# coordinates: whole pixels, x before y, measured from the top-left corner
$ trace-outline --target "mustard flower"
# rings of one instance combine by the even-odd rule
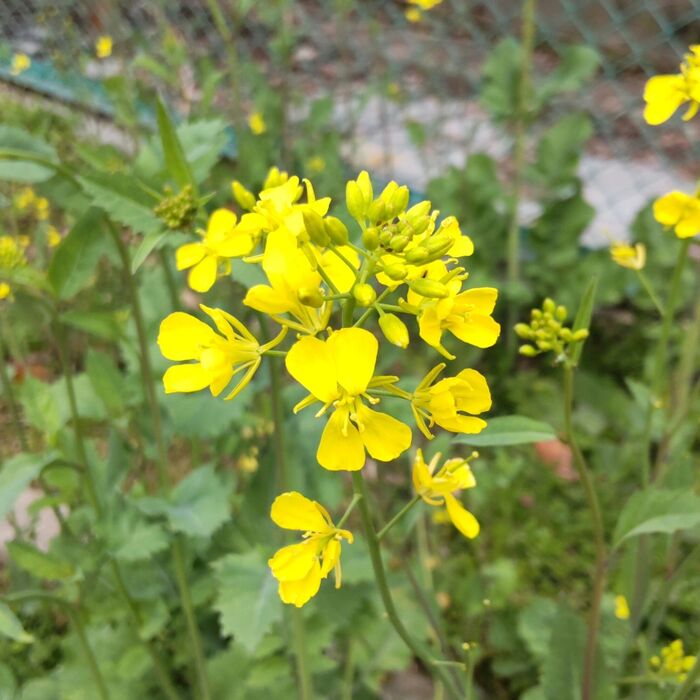
[[[194,290],[201,293],[206,292],[213,286],[220,272],[226,274],[230,272],[230,258],[239,257],[249,254],[254,246],[254,241],[250,234],[236,226],[238,217],[232,212],[224,208],[213,211],[201,242],[188,243],[179,247],[176,252],[176,262],[178,270],[190,269],[188,277],[188,284]]]
[[[18,76],[31,67],[31,59],[24,53],[15,53],[12,58],[10,71],[12,76]]]
[[[28,209],[34,207],[37,197],[35,191],[30,187],[23,187],[14,195],[14,205],[20,212]]]
[[[660,656],[655,656],[650,659],[650,664],[652,668],[660,676],[672,678],[679,683],[683,683],[687,676],[687,672],[693,668],[696,662],[696,657],[692,655],[685,655],[684,646],[682,640],[678,639],[661,649]]]
[[[651,125],[658,125],[670,119],[679,107],[688,102],[690,106],[682,119],[689,120],[696,114],[700,105],[700,45],[694,45],[690,47],[690,53],[686,54],[680,68],[680,74],[654,76],[647,81],[644,92],[645,107],[644,118]]]
[[[365,465],[365,450],[378,461],[391,461],[410,447],[412,436],[410,427],[390,415],[372,410],[362,400],[375,404],[380,400],[370,395],[371,389],[387,386],[398,380],[394,377],[374,376],[378,347],[377,339],[369,331],[358,328],[345,328],[331,334],[326,341],[313,337],[305,337],[295,343],[286,355],[286,366],[291,376],[309,391],[311,395],[295,406],[295,413],[317,401],[324,404],[315,416],[320,417],[332,410],[322,434],[317,453],[318,464],[329,470],[359,470]]]
[[[486,426],[486,421],[475,416],[491,409],[492,401],[490,391],[484,376],[476,370],[464,369],[457,376],[445,378],[433,383],[447,365],[440,363],[427,374],[410,397],[412,411],[418,427],[429,440],[433,438],[430,428],[437,425],[450,432],[473,434],[481,432]]]
[[[228,386],[235,375],[245,373],[225,399],[231,400],[249,383],[260,364],[262,355],[281,341],[286,333],[286,328],[275,339],[262,346],[240,321],[225,311],[200,305],[201,309],[212,319],[219,333],[192,315],[182,312],[173,312],[162,321],[157,342],[164,357],[176,362],[193,361],[169,367],[163,378],[165,393],[194,392],[209,387],[211,394],[216,397]]]
[[[461,534],[470,539],[474,538],[479,534],[480,526],[474,515],[464,508],[453,494],[457,490],[473,488],[476,484],[472,471],[467,460],[458,458],[449,459],[438,469],[438,465],[441,459],[441,454],[437,453],[427,465],[424,460],[422,452],[419,448],[416,455],[412,472],[414,488],[417,494],[426,503],[432,506],[445,506],[448,515],[453,524]],[[477,457],[476,452],[471,457]]]
[[[102,35],[97,40],[95,44],[95,53],[98,59],[104,59],[111,56],[113,48],[113,41],[111,36],[107,35]]]
[[[30,241],[8,235],[4,235],[0,237],[0,277],[5,273],[10,273],[14,270],[27,266],[27,263],[24,250]],[[9,283],[4,281],[0,281],[0,301],[11,297],[12,289]]]
[[[248,125],[251,131],[255,135],[262,135],[267,131],[267,127],[263,115],[259,112],[254,112],[249,116],[248,121]]]
[[[615,242],[610,246],[611,259],[619,266],[637,271],[643,270],[646,260],[646,247],[641,243],[637,243],[633,246],[625,243]]]
[[[284,603],[301,607],[306,603],[318,592],[321,583],[333,570],[335,577],[335,588],[341,588],[341,572],[340,559],[343,538],[349,543],[353,543],[353,536],[351,532],[336,527],[326,509],[320,504],[307,498],[298,492],[287,492],[278,496],[273,503],[271,509],[271,518],[275,524],[284,529],[304,532],[303,542],[286,546],[277,551],[268,562],[273,575],[279,581],[279,596]]]
[[[630,615],[630,611],[629,607],[628,602],[625,596],[621,595],[617,595],[615,598],[615,617],[621,620],[625,620],[629,619]]]
[[[700,199],[696,196],[692,196],[679,191],[673,191],[656,200],[653,206],[653,213],[656,220],[665,227],[673,228],[677,238],[687,238],[692,237],[700,233]]]

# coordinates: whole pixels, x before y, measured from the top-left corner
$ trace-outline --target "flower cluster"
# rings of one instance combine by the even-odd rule
[[[440,363],[412,390],[400,387],[400,377],[377,373],[382,338],[401,349],[411,344],[410,318],[414,319],[416,336],[447,359],[453,359],[449,337],[484,349],[495,344],[501,328],[492,317],[498,290],[484,287],[465,288],[468,273],[461,263],[475,248],[454,217],[441,218],[427,200],[411,206],[409,189],[392,181],[377,195],[366,171],[346,184],[346,209],[358,225],[354,236],[340,217],[330,214],[331,198],[316,196],[312,183],[272,168],[257,195],[235,180],[231,191],[240,211],[220,207],[210,215],[206,229],[176,251],[177,269],[188,271],[188,284],[195,292],[206,293],[220,280],[231,279],[232,259],[258,267],[265,280],[248,287],[242,303],[280,326],[275,339],[262,344],[242,322],[223,310],[200,306],[217,330],[188,313],[175,312],[162,321],[158,342],[164,356],[177,363],[164,374],[166,393],[204,390],[231,399],[246,387],[266,355],[283,357],[288,374],[309,393],[294,408],[295,413],[312,406],[324,427],[315,457],[323,468],[334,471],[361,471],[368,457],[386,463],[407,452],[413,441],[413,427],[391,414],[393,402],[404,401],[410,406],[417,428],[430,440],[436,427],[456,433],[479,433],[487,424],[478,416],[491,408],[491,397],[485,377],[472,368],[438,379],[448,364]],[[304,530],[306,542],[281,549],[270,562],[284,601],[302,606],[315,592],[332,569],[339,585],[340,539],[352,540],[351,535],[334,527],[325,509],[297,493],[287,493],[275,500],[272,517],[280,527]],[[434,461],[415,472],[417,493],[429,504],[444,503],[456,527],[470,538],[478,533],[477,521],[461,507],[451,493],[475,485],[465,460],[449,460],[440,470]],[[375,319],[377,334],[365,327]]]
[[[423,18],[423,14],[438,5],[441,4],[442,0],[408,0],[409,6],[405,11],[405,16],[408,21],[414,23],[420,22]]]
[[[515,325],[515,332],[521,338],[530,342],[520,346],[519,353],[529,357],[533,357],[543,353],[552,352],[556,355],[557,361],[564,361],[570,353],[570,349],[574,344],[584,341],[589,335],[587,328],[574,331],[564,325],[568,314],[565,306],[557,305],[552,299],[546,298],[541,309],[532,309],[530,324],[520,323]]]
[[[1,278],[8,276],[12,271],[27,266],[27,260],[25,254],[25,249],[28,242],[9,235],[0,236],[0,300],[10,298],[12,291],[10,284]]]
[[[696,657],[692,655],[685,655],[684,646],[682,640],[678,639],[661,649],[660,656],[653,656],[650,660],[650,665],[656,674],[665,679],[675,680],[679,683],[685,682],[687,672],[692,669],[696,662]]]

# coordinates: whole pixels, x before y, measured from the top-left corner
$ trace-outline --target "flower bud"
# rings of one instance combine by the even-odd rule
[[[349,180],[346,185],[346,206],[348,211],[352,217],[359,221],[364,219],[367,213],[367,208],[368,204],[364,198],[360,187],[356,181]]]
[[[373,199],[373,190],[371,180],[367,171],[361,171],[356,181],[364,200],[368,205]]]
[[[367,307],[374,303],[376,299],[376,292],[372,286],[366,283],[354,285],[352,292],[355,299],[359,306]]]
[[[553,314],[556,309],[556,305],[554,301],[550,298],[545,298],[542,309],[545,313]]]
[[[393,219],[404,211],[408,203],[410,195],[408,188],[404,185],[396,188],[387,204],[387,219]]]
[[[323,218],[316,212],[310,209],[303,211],[303,219],[305,228],[311,241],[317,245],[324,247],[329,243],[329,237],[325,228]]]
[[[406,348],[409,343],[409,333],[406,325],[397,315],[390,313],[380,315],[378,323],[384,335],[389,342],[401,348]]]
[[[388,248],[396,252],[402,252],[411,240],[408,236],[399,234],[392,237],[389,243]]]
[[[560,321],[562,322],[566,320],[567,316],[567,310],[563,305],[559,305],[556,309],[555,314],[556,318]]]
[[[515,332],[519,337],[524,338],[530,338],[532,334],[531,327],[524,323],[517,323],[514,328]]]
[[[263,185],[263,190],[276,187],[286,183],[289,178],[288,174],[275,166],[272,166],[269,170]]]
[[[385,247],[388,247],[391,240],[394,235],[393,229],[388,227],[383,229],[379,236],[379,244]]]
[[[530,345],[523,345],[519,347],[519,353],[527,357],[535,357],[538,353],[534,347]]]
[[[371,222],[375,223],[389,220],[388,219],[386,205],[382,199],[377,199],[372,202],[367,211],[367,215]]]
[[[337,245],[346,245],[349,239],[349,235],[347,227],[341,220],[336,217],[331,216],[327,216],[324,221],[326,232],[331,242]]]
[[[298,290],[298,299],[303,304],[315,308],[319,308],[323,305],[324,301],[320,291],[316,288],[309,288],[303,287]]]
[[[370,227],[365,230],[362,234],[362,242],[367,250],[374,250],[378,247],[379,243],[379,234],[378,229],[374,227]]]
[[[405,260],[409,263],[414,264],[422,264],[427,263],[431,256],[430,254],[423,245],[419,245],[406,252],[405,256]]]
[[[389,278],[395,281],[399,281],[404,280],[407,275],[407,270],[405,266],[399,263],[387,266],[386,266],[383,271]]]
[[[416,222],[424,218],[430,219],[429,215],[432,205],[430,201],[425,200],[413,206],[406,212],[405,219],[413,226],[415,226]]]
[[[420,235],[424,233],[428,228],[432,221],[431,216],[425,216],[417,219],[411,223],[413,231],[413,235]]]
[[[422,243],[428,252],[433,253],[444,250],[448,250],[454,244],[454,240],[448,235],[439,233],[432,236]]]
[[[246,188],[238,181],[234,180],[232,184],[232,192],[235,199],[239,206],[244,210],[249,211],[253,209],[256,203],[255,195]]]
[[[444,284],[437,281],[424,278],[419,278],[408,283],[410,288],[419,295],[428,298],[447,298],[449,295],[449,288]]]
[[[588,338],[589,334],[588,329],[579,329],[572,334],[572,338],[573,342],[579,342],[584,340]]]

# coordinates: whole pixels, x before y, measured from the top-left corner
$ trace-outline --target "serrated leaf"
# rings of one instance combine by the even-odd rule
[[[497,44],[491,51],[484,64],[482,79],[483,79],[480,97],[481,102],[491,114],[494,119],[501,120],[513,117],[517,110],[518,98],[518,89],[522,67],[521,57],[522,53],[521,45],[515,39],[508,37]]]
[[[8,551],[14,564],[31,575],[39,579],[50,580],[59,580],[70,578],[74,572],[72,564],[61,560],[51,553],[43,552],[27,542],[13,541],[7,544]]]
[[[4,603],[0,601],[0,635],[4,636],[10,639],[23,643],[30,643],[35,640],[30,634],[25,631],[20,621],[9,607]]]
[[[561,52],[561,62],[554,71],[543,80],[537,91],[537,101],[542,105],[556,95],[568,92],[575,92],[581,89],[587,81],[591,79],[600,65],[600,54],[594,49],[586,45],[572,45],[564,48]]]
[[[253,551],[243,554],[229,554],[213,564],[217,582],[217,598],[213,608],[219,613],[222,634],[231,636],[249,652],[254,651],[271,626],[282,619],[282,605],[277,592],[277,583],[273,577],[262,553],[258,551]]]
[[[527,444],[556,439],[556,433],[552,427],[546,423],[523,416],[514,415],[494,418],[489,420],[486,428],[480,433],[473,435],[462,434],[453,439],[457,443],[485,447]]]
[[[37,478],[43,469],[58,458],[58,453],[51,451],[37,454],[27,453],[22,453],[5,460],[0,468],[0,519],[4,518],[13,507],[18,496],[24,491],[31,481]]]
[[[147,522],[137,513],[132,510],[125,510],[120,512],[116,519],[112,519],[109,536],[109,548],[115,559],[126,562],[145,561],[168,547],[168,535],[160,524]]]
[[[61,242],[54,252],[48,271],[48,279],[56,294],[62,299],[69,299],[88,285],[97,273],[97,264],[109,244],[103,226],[102,215],[97,209],[91,208],[77,221],[69,233]]]
[[[41,381],[30,375],[25,380],[20,391],[20,398],[26,419],[30,425],[42,433],[49,439],[57,433],[65,423],[58,403],[51,389],[51,385]]]
[[[156,230],[144,236],[133,255],[131,262],[131,273],[134,274],[146,260],[148,256],[159,244],[166,236],[169,232],[161,230]]]
[[[194,188],[195,184],[191,169],[185,155],[182,145],[166,107],[159,96],[156,103],[158,128],[162,146],[166,170],[175,183],[181,188],[190,185]]]
[[[615,529],[614,542],[617,547],[628,538],[651,533],[661,533],[670,534],[676,531],[700,526],[700,498],[690,490],[680,489],[650,489],[645,491],[638,491],[627,501],[620,515]]]

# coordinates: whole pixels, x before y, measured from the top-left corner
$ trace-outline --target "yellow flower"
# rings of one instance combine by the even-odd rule
[[[405,16],[408,21],[412,23],[417,23],[421,21],[423,17],[422,11],[417,8],[413,7],[405,10]]]
[[[426,11],[430,10],[442,3],[443,0],[408,0],[408,3]]]
[[[486,426],[486,421],[474,416],[489,410],[492,402],[490,391],[484,376],[474,369],[464,369],[455,377],[444,378],[435,384],[432,383],[447,365],[440,363],[425,376],[411,397],[411,406],[417,425],[423,434],[429,439],[433,438],[430,428],[435,424],[451,432],[473,434],[481,432]]]
[[[213,320],[218,332],[192,315],[181,312],[172,313],[161,322],[158,341],[161,352],[167,359],[180,362],[194,361],[169,367],[163,378],[165,393],[184,392],[194,392],[209,387],[212,395],[217,396],[229,385],[233,377],[241,372],[246,372],[226,398],[231,400],[250,382],[261,361],[262,355],[280,342],[286,333],[286,329],[270,342],[261,346],[256,339],[241,322],[227,312],[200,305],[201,309]]]
[[[630,615],[630,611],[628,603],[626,597],[622,595],[616,595],[615,598],[615,617],[621,620],[625,620],[629,619]]]
[[[12,76],[18,76],[25,71],[31,66],[31,59],[26,54],[22,53],[15,53],[12,58],[11,67],[10,71]]]
[[[22,211],[34,206],[37,199],[35,192],[31,187],[23,187],[15,194],[14,201],[15,205],[18,210]]]
[[[47,243],[49,247],[53,248],[60,244],[62,238],[60,233],[56,227],[52,225],[50,225],[47,230]]]
[[[615,242],[610,247],[611,259],[619,266],[638,271],[644,268],[646,260],[646,249],[643,243],[637,243],[633,246],[625,243]]]
[[[645,120],[651,125],[658,125],[668,120],[682,104],[689,103],[689,108],[682,119],[689,120],[696,114],[700,105],[700,45],[690,46],[691,53],[685,55],[684,60],[680,67],[680,74],[654,76],[647,81],[644,93],[645,106],[644,115]]]
[[[497,298],[498,290],[494,288],[477,288],[461,291],[461,277],[457,276],[444,283],[446,297],[442,298],[428,298],[411,289],[407,297],[409,308],[417,309],[420,337],[450,360],[455,358],[442,346],[442,335],[445,330],[449,331],[461,341],[484,349],[494,345],[500,334],[500,325],[491,317]],[[441,260],[428,265],[423,279],[439,282],[448,275],[446,266]]]
[[[0,300],[4,300],[8,298],[11,293],[11,288],[9,284],[5,282],[0,282]]]
[[[209,220],[206,232],[201,242],[189,243],[178,248],[176,252],[177,270],[191,269],[188,276],[188,285],[197,292],[206,292],[214,285],[221,268],[226,275],[230,272],[230,258],[238,257],[249,254],[255,244],[250,234],[236,226],[237,218],[233,212],[222,208],[213,212]]]
[[[38,220],[43,221],[47,220],[50,215],[50,204],[48,200],[44,197],[40,197],[36,199],[34,206],[35,206],[35,212]]]
[[[467,460],[456,458],[447,460],[439,470],[435,471],[441,459],[441,454],[437,453],[427,465],[424,460],[422,452],[419,448],[415,458],[412,475],[415,491],[425,503],[434,506],[445,506],[451,521],[461,534],[470,539],[474,538],[479,534],[480,526],[473,514],[466,510],[452,494],[458,490],[472,488],[477,485]],[[472,457],[477,456],[475,452]]]
[[[305,497],[297,492],[286,492],[277,497],[271,506],[271,518],[275,524],[284,529],[304,532],[303,542],[286,546],[277,551],[268,563],[274,577],[279,581],[279,596],[284,603],[301,607],[318,592],[321,583],[333,570],[335,577],[335,588],[341,588],[341,573],[340,560],[342,539],[353,542],[353,536],[351,532],[336,527],[326,509],[320,504]]]
[[[695,196],[691,196],[679,191],[674,191],[656,200],[653,206],[654,218],[665,227],[673,228],[677,237],[682,238],[692,237],[700,233],[700,199]]]
[[[95,44],[95,51],[97,58],[101,59],[108,58],[112,53],[113,45],[113,41],[111,36],[107,35],[103,35],[98,38]]]
[[[325,170],[326,166],[325,159],[320,156],[314,156],[308,160],[307,165],[308,171],[315,174],[321,172]]]
[[[696,657],[692,655],[685,655],[683,642],[679,638],[662,649],[660,656],[655,656],[650,659],[650,665],[659,675],[667,677],[672,677],[679,683],[684,682],[687,676],[687,672],[693,668],[696,662]]]
[[[262,115],[260,112],[254,112],[249,116],[248,121],[248,125],[251,131],[255,135],[260,135],[264,134],[267,130],[266,124]]]
[[[325,469],[357,471],[365,465],[365,450],[378,461],[390,461],[396,458],[410,446],[412,436],[410,427],[389,415],[372,410],[363,403],[364,398],[371,404],[378,404],[378,399],[370,395],[371,389],[392,385],[398,378],[392,377],[373,376],[378,352],[378,341],[369,331],[358,328],[346,328],[333,333],[324,341],[314,337],[305,337],[295,343],[287,354],[286,367],[290,374],[312,394],[295,406],[295,412],[319,400],[323,405],[315,416],[319,417],[332,409],[332,413],[325,426],[317,452],[317,460]]]

